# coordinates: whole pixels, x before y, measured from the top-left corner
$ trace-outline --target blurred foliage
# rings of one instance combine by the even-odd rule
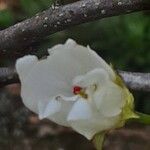
[[[74,27],[70,28],[66,30],[52,35],[45,39],[39,43],[37,43],[37,47],[38,53],[37,55],[42,56],[45,54],[47,48],[52,46],[58,43],[63,43],[67,38],[71,38],[75,39],[79,43],[85,45],[89,45],[101,55],[106,60],[111,63],[118,69],[132,71],[146,72],[150,72],[150,50],[149,52],[150,44],[150,21],[149,12],[140,12],[136,13],[114,17],[102,19],[102,20],[84,24]],[[6,28],[16,23],[32,16],[39,12],[40,12],[48,8],[53,4],[57,5],[56,4],[56,0],[17,0],[17,7],[9,4],[7,7],[7,2],[13,0],[3,0],[6,4],[5,8],[0,7],[0,29]],[[150,114],[150,108],[149,93],[134,93],[134,94],[136,98],[136,109]],[[72,2],[77,0],[58,0],[57,3],[64,4]],[[1,6],[1,0],[0,3]]]
[[[43,10],[51,6],[53,1],[54,0],[20,0],[20,2],[22,9],[25,13],[26,17],[32,16],[36,13],[38,13],[38,12]]]
[[[8,10],[3,10],[1,11],[0,12],[0,29],[3,27],[8,26],[8,25],[13,23],[14,20],[13,19],[11,12]]]

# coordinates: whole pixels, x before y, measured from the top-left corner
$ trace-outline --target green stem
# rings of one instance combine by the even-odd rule
[[[93,140],[92,140],[94,145],[96,149],[97,150],[102,150],[103,145],[106,132],[105,131],[100,133],[99,133],[94,136]]]
[[[140,117],[133,120],[135,120],[135,121],[145,124],[150,125],[150,115],[138,112],[135,113]]]

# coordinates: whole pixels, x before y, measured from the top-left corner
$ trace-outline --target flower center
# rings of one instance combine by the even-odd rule
[[[85,89],[81,88],[83,87],[78,86],[74,86],[73,88],[73,92],[75,95],[79,95],[84,98],[87,99],[88,97],[89,96],[85,93]]]
[[[82,89],[82,88],[78,86],[74,86],[73,88],[73,92],[75,95],[80,93]]]

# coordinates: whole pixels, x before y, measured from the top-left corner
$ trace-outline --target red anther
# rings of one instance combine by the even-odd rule
[[[73,89],[73,93],[75,94],[79,94],[82,89],[82,88],[78,86],[74,86]]]

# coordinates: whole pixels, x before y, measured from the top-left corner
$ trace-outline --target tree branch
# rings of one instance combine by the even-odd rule
[[[17,74],[16,70],[12,68],[11,68],[4,67],[0,68],[0,88],[5,87],[3,86],[11,84],[15,83],[19,83],[20,81]]]
[[[120,75],[123,79],[128,87],[129,88],[133,90],[141,91],[145,91],[150,92],[150,73],[140,73],[130,72],[122,71],[118,71]],[[18,83],[20,82],[17,74],[15,69],[11,68],[3,67],[4,68],[0,68],[0,88],[1,88],[6,85],[14,83]]]
[[[145,91],[150,92],[150,73],[139,73],[131,72],[119,71],[119,73],[122,77],[128,87],[131,89],[139,91]]]
[[[7,57],[21,53],[25,54],[28,52],[24,50],[26,49],[33,43],[38,41],[44,37],[45,37],[58,31],[60,31],[68,28],[69,27],[83,23],[95,20],[112,16],[120,15],[143,10],[147,10],[150,9],[150,4],[148,0],[83,0],[77,2],[56,8],[51,7],[47,10],[42,12],[31,18],[19,23],[4,30],[0,31],[0,57]]]

